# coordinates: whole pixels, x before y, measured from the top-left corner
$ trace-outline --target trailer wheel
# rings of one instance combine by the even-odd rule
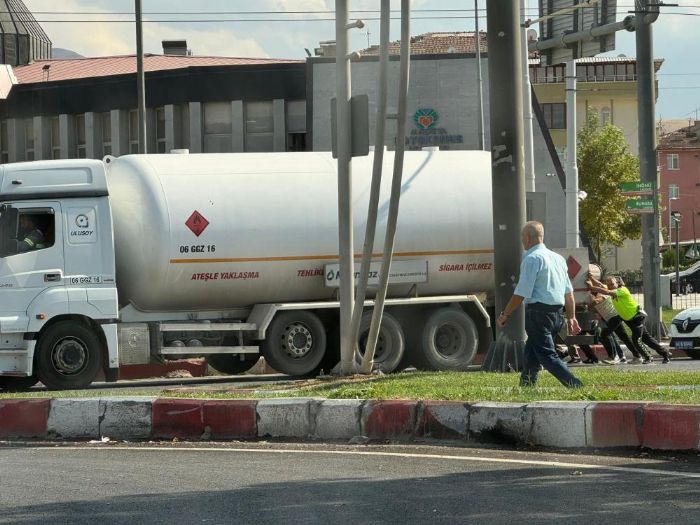
[[[248,371],[257,363],[260,357],[258,354],[243,354],[239,355],[229,354],[207,355],[206,360],[209,366],[222,373],[232,375],[240,374]]]
[[[25,377],[12,377],[6,376],[4,377],[0,377],[0,390],[7,392],[20,392],[28,389],[38,383],[39,379],[33,376]]]
[[[399,366],[404,356],[405,348],[405,337],[403,329],[398,321],[391,314],[383,313],[382,320],[378,336],[375,352],[373,369],[379,370],[385,373],[389,373],[395,371]],[[359,350],[356,354],[356,361],[358,365],[362,362],[371,324],[372,316],[372,312],[366,312],[362,317],[359,330],[358,344]]]
[[[477,352],[479,341],[479,333],[476,325],[469,315],[460,309],[454,308],[440,308],[429,315],[421,332],[420,345],[420,350],[414,357],[414,364],[419,368],[430,370],[466,370]]]
[[[62,321],[48,328],[45,333],[41,335],[36,347],[35,359],[37,376],[48,389],[74,389],[82,388],[90,384],[96,377],[102,366],[101,360],[100,343],[96,334],[87,327],[72,321]]]
[[[262,353],[272,368],[281,373],[292,375],[307,375],[317,370],[326,352],[327,339],[324,325],[315,313],[307,311],[287,311],[279,314],[275,317],[268,328],[266,337],[262,344]]]

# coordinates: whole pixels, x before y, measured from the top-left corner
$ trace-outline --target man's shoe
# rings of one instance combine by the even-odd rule
[[[610,365],[616,365],[620,363],[619,357],[616,356],[614,359],[611,359],[603,360],[603,363]]]
[[[634,357],[631,362],[633,364],[641,364],[643,361],[644,360],[640,357]]]
[[[663,356],[662,364],[666,364],[670,362],[670,355],[667,354]]]
[[[626,358],[624,357],[620,359],[620,363],[623,364],[627,364],[628,362]]]
[[[581,361],[581,359],[577,357],[571,357],[568,362],[570,364],[580,363]]]
[[[653,357],[647,357],[649,358],[645,358],[642,362],[642,364],[653,364],[654,360],[653,361]]]

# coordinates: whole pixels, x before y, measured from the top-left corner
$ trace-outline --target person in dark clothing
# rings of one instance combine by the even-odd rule
[[[641,348],[644,354],[640,354],[636,346],[630,338],[623,325],[623,320],[615,309],[611,298],[595,292],[591,292],[591,297],[593,308],[601,319],[601,332],[599,338],[607,352],[610,359],[605,364],[614,364],[627,363],[627,360],[622,349],[615,336],[619,337],[633,355],[636,361],[641,362],[649,357],[648,353],[644,347]],[[589,273],[589,278],[594,285],[599,286],[604,286],[599,282],[592,278]]]
[[[37,226],[32,216],[27,214],[21,214],[19,220],[18,251],[21,253],[40,249],[44,248],[45,239],[42,231]]]
[[[636,302],[620,277],[612,276],[607,279],[607,288],[595,285],[590,279],[586,282],[592,291],[611,296],[614,307],[623,321],[630,329],[632,333],[632,342],[636,345],[636,349],[644,356],[647,352],[643,347],[642,343],[646,344],[657,352],[663,359],[663,363],[669,363],[671,355],[669,351],[665,349],[646,331],[645,326],[646,315]],[[651,355],[643,361],[646,364],[652,362]]]

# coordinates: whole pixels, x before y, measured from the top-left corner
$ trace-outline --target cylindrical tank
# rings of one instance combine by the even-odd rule
[[[152,312],[217,310],[248,306],[258,303],[322,300],[336,297],[337,289],[326,285],[325,265],[337,262],[338,234],[336,162],[329,153],[297,153],[157,155],[130,155],[114,159],[107,166],[114,227],[119,303]],[[427,277],[413,291],[411,283],[390,285],[389,296],[464,294],[493,289],[492,265],[493,257],[490,154],[482,151],[406,151],[394,260],[427,264]],[[354,158],[352,170],[356,261],[359,265],[363,245],[373,156]],[[374,259],[380,261],[388,209],[393,152],[386,152]]]

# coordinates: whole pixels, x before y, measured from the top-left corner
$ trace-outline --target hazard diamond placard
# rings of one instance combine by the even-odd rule
[[[201,234],[207,227],[211,223],[201,214],[195,210],[187,220],[185,224],[198,238]]]

